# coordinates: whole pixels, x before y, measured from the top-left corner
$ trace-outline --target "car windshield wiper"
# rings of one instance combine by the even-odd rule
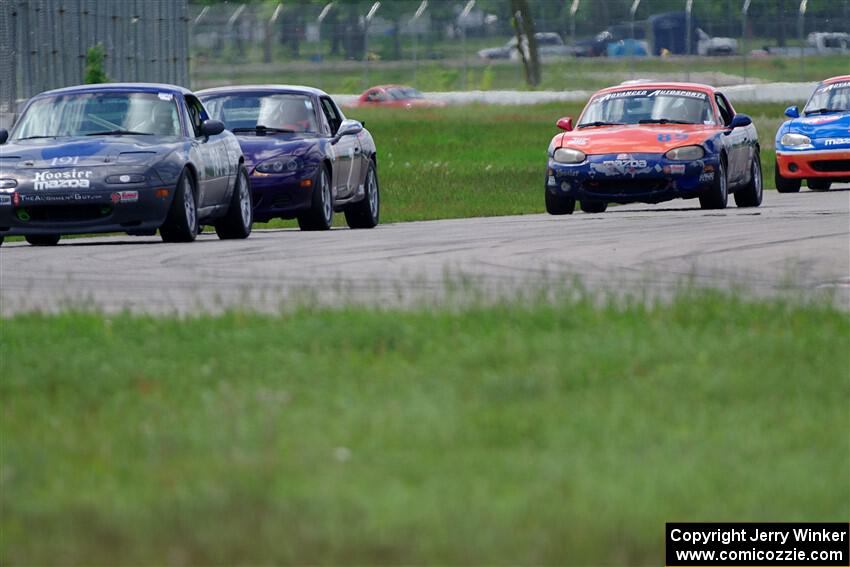
[[[822,108],[818,109],[804,111],[806,115],[819,114],[831,113],[838,112],[847,112],[847,110],[834,108]]]
[[[103,131],[99,132],[87,133],[86,136],[111,135],[153,135],[152,133],[127,130],[112,130],[110,131]]]
[[[25,140],[38,139],[53,138],[60,137],[57,135],[39,135],[35,136],[31,136],[19,138],[18,138],[14,141]]]
[[[657,119],[643,119],[639,120],[639,124],[695,124],[695,123],[687,121],[678,120],[663,118]]]
[[[623,123],[612,122],[600,121],[595,121],[593,122],[583,123],[578,125],[577,128],[605,126],[624,125]]]
[[[295,133],[295,130],[269,127],[262,125],[258,125],[252,128],[247,127],[239,128],[235,128],[231,130],[233,133],[246,132],[256,132],[257,134],[272,133]]]

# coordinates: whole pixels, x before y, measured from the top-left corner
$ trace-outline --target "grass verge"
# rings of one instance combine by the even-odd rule
[[[584,103],[554,103],[522,107],[478,105],[416,110],[382,109],[350,109],[346,115],[365,121],[377,144],[382,198],[382,222],[392,222],[535,213],[545,212],[543,194],[546,163],[546,150],[550,140],[558,131],[555,126],[556,119],[568,115],[578,118]],[[773,138],[783,118],[784,105],[768,104],[749,104],[736,107],[737,111],[752,115],[760,134],[762,164],[766,187],[772,188],[775,158]],[[295,222],[274,220],[265,227],[295,226]],[[345,224],[342,215],[338,215],[337,224]]]
[[[847,520],[848,514],[848,346],[850,331],[846,315],[825,304],[798,306],[779,300],[746,300],[706,291],[683,294],[662,305],[596,303],[582,300],[404,311],[366,309],[304,310],[274,317],[236,313],[187,319],[95,314],[23,315],[3,321],[0,342],[2,413],[0,417],[0,564],[460,563],[497,564],[659,564],[665,521]]]

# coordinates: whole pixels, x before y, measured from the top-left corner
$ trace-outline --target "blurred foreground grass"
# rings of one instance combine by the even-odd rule
[[[264,564],[268,563],[660,565],[665,521],[845,521],[848,516],[848,419],[850,328],[846,315],[825,304],[798,306],[779,299],[753,300],[703,291],[683,294],[662,305],[596,303],[584,300],[400,311],[359,308],[305,310],[274,316],[235,313],[186,319],[100,314],[23,315],[0,322],[0,396],[4,405],[0,421],[0,564]]]

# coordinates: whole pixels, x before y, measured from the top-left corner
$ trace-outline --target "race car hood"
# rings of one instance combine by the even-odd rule
[[[786,123],[788,129],[787,132],[803,134],[813,139],[826,138],[845,138],[850,136],[850,112],[840,113],[806,116],[791,120]]]
[[[237,134],[237,138],[242,149],[245,160],[247,166],[258,164],[266,160],[281,156],[293,156],[302,157],[318,144],[318,139],[312,135],[306,136],[295,134],[287,134],[258,136],[253,134],[243,135]]]
[[[682,146],[702,143],[709,137],[723,129],[717,126],[701,125],[666,125],[634,125],[593,127],[583,128],[557,135],[554,140],[554,148],[567,147],[579,150],[587,154],[601,154],[634,152],[662,154],[671,149]]]
[[[99,137],[77,137],[47,138],[17,141],[0,146],[0,168],[28,168],[47,169],[73,166],[82,167],[94,167],[125,163],[141,165],[149,162],[164,151],[169,151],[168,139],[176,144],[179,139],[147,136],[101,136]]]

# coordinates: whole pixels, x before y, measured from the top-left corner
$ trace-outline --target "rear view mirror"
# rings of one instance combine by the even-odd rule
[[[793,118],[798,118],[799,116],[799,110],[797,106],[789,106],[785,111],[784,113],[786,117]]]
[[[355,120],[344,120],[340,126],[336,134],[332,140],[332,144],[336,144],[342,137],[360,134],[363,130],[363,124]]]
[[[556,125],[560,129],[566,131],[573,131],[573,123],[571,117],[563,117],[558,120]]]
[[[204,121],[201,126],[201,135],[206,136],[212,136],[220,134],[224,131],[224,124],[217,120],[210,119]]]
[[[733,118],[729,126],[730,129],[752,125],[752,121],[751,117],[745,114],[736,114]]]

